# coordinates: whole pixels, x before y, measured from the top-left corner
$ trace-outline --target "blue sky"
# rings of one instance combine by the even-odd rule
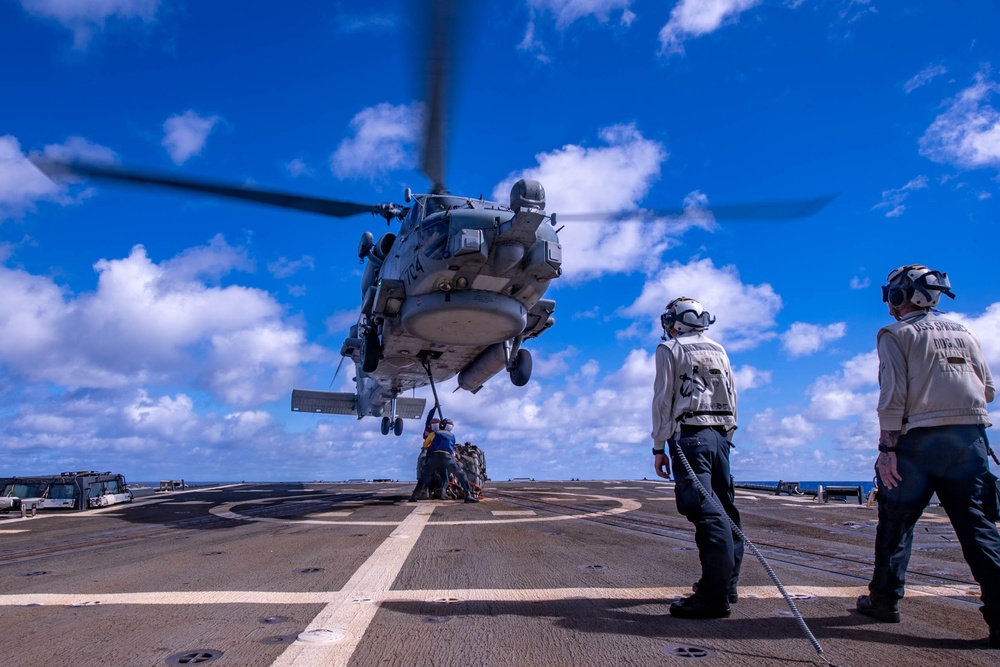
[[[450,114],[447,181],[451,192],[506,201],[508,185],[523,174],[543,182],[550,212],[606,211],[839,195],[820,215],[801,221],[716,222],[690,215],[651,223],[568,223],[561,233],[565,272],[546,295],[556,300],[556,326],[529,344],[536,362],[532,382],[517,389],[501,374],[476,395],[439,388],[459,438],[483,446],[492,478],[631,478],[652,476],[649,409],[659,312],[676,295],[697,297],[718,319],[710,334],[727,345],[739,381],[741,418],[732,465],[737,479],[867,480],[877,452],[875,331],[889,322],[878,288],[891,268],[913,262],[949,272],[958,298],[942,305],[978,332],[993,370],[1000,368],[1000,298],[995,265],[1000,209],[1000,6],[990,0],[889,2],[883,0],[519,0],[476,3],[464,12]],[[268,3],[228,0],[0,0],[0,475],[111,468],[137,480],[332,480],[361,477],[412,478],[420,425],[410,420],[403,438],[381,436],[377,420],[291,414],[292,387],[350,391],[352,372],[333,378],[346,328],[357,318],[361,269],[354,254],[362,231],[384,232],[382,220],[361,216],[344,220],[94,183],[54,184],[27,162],[31,154],[100,160],[362,202],[401,201],[404,186],[423,192],[429,185],[417,167],[423,43],[411,3],[389,1]]]

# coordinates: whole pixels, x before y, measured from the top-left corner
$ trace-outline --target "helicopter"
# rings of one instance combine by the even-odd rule
[[[544,296],[550,285],[564,273],[559,221],[596,221],[622,219],[620,212],[558,214],[546,211],[545,189],[537,180],[518,179],[505,203],[451,194],[445,186],[448,82],[453,47],[455,0],[427,0],[428,71],[421,169],[432,185],[426,194],[404,190],[403,203],[364,204],[107,165],[32,157],[32,162],[52,179],[84,177],[124,184],[173,189],[341,218],[364,214],[380,217],[397,228],[378,235],[364,231],[357,246],[357,259],[365,265],[360,286],[360,310],[341,346],[341,364],[348,360],[354,364],[354,392],[292,389],[291,411],[381,418],[381,434],[403,435],[404,419],[421,419],[428,400],[404,395],[429,384],[435,401],[431,411],[441,412],[435,385],[457,376],[457,387],[475,394],[492,378],[504,371],[515,386],[526,386],[532,375],[532,355],[524,345],[554,327],[555,301]],[[773,219],[806,217],[826,206],[831,196],[806,200],[716,207],[708,210],[716,219],[739,218]],[[645,217],[665,218],[683,213],[683,209],[643,211]]]

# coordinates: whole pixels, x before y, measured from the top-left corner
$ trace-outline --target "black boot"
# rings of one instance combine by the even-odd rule
[[[728,602],[724,600],[717,602],[707,602],[697,593],[682,600],[672,603],[669,609],[670,614],[675,617],[689,619],[706,619],[725,618],[730,616],[731,610]]]
[[[856,608],[858,612],[882,622],[889,623],[899,623],[901,619],[900,613],[895,606],[876,604],[869,595],[863,595],[858,597],[856,604]]]
[[[734,585],[732,585],[728,593],[728,601],[730,604],[734,604],[738,602],[739,598],[738,592],[738,588]],[[692,586],[692,591],[697,594],[700,582],[695,582]]]

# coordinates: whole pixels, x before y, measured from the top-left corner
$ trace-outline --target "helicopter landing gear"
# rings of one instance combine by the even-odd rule
[[[362,370],[366,373],[372,373],[378,368],[381,349],[381,345],[377,331],[374,327],[369,327],[362,339]]]
[[[511,343],[505,342],[503,343],[505,355],[507,361],[506,368],[508,372],[512,383],[516,386],[523,386],[527,384],[530,378],[532,369],[532,358],[529,351],[520,347],[522,340],[520,337],[515,337]]]
[[[381,431],[383,435],[388,435],[391,431],[397,437],[402,435],[404,426],[402,416],[397,416],[393,419],[387,415],[382,417],[381,426]]]
[[[396,414],[396,398],[394,394],[390,401],[390,414],[382,416],[381,425],[381,433],[387,436],[391,431],[397,437],[402,435],[403,431],[403,417]]]
[[[525,349],[520,349],[515,356],[513,364],[509,373],[511,381],[515,386],[523,386],[527,384],[530,379],[532,368],[532,358],[529,351]]]

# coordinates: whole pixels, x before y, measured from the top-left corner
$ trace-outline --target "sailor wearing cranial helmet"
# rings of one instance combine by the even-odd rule
[[[687,297],[679,297],[669,303],[661,317],[664,339],[655,352],[655,377],[652,407],[654,467],[657,475],[669,479],[672,461],[676,479],[675,494],[678,511],[694,524],[702,570],[701,578],[695,585],[695,594],[670,606],[670,614],[683,618],[720,618],[730,616],[730,603],[738,600],[737,586],[743,555],[743,543],[730,524],[740,525],[740,517],[734,503],[734,487],[729,462],[731,435],[737,426],[736,390],[727,353],[721,345],[706,336],[705,331],[716,321],[699,302]],[[721,505],[702,495],[697,483]],[[669,442],[669,457],[664,449]],[[691,469],[683,464],[685,458]]]
[[[876,535],[874,571],[868,594],[857,598],[857,611],[882,622],[900,622],[898,602],[904,595],[905,574],[912,545],[914,527],[933,494],[937,493],[962,546],[963,554],[981,588],[982,613],[990,629],[989,646],[1000,649],[1000,537],[993,517],[985,510],[991,500],[996,505],[996,480],[990,477],[987,457],[991,454],[985,429],[990,425],[986,406],[995,396],[994,382],[976,336],[960,323],[942,316],[936,309],[942,294],[954,299],[948,274],[920,265],[906,265],[891,271],[882,290],[883,299],[896,322],[879,330],[877,337],[880,393],[878,407],[880,431],[876,469],[879,522]]]

